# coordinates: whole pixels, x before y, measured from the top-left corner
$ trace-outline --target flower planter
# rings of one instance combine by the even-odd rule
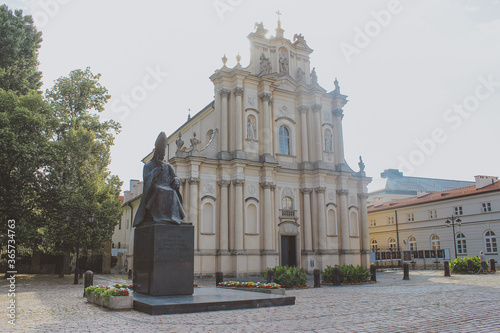
[[[95,300],[93,292],[89,292],[91,293],[88,293],[86,297],[87,297],[87,302],[90,303],[95,303]]]
[[[102,307],[103,306],[103,302],[102,295],[98,295],[97,297],[94,297],[94,303]]]
[[[121,310],[132,309],[133,307],[133,296],[129,295],[130,296],[110,296],[108,301],[106,301],[102,304],[106,307],[112,310]]]
[[[221,286],[217,286],[217,288],[228,289],[244,291],[257,292],[271,294],[281,295],[285,295],[285,289],[281,288],[270,289],[262,288],[251,288],[233,287]]]

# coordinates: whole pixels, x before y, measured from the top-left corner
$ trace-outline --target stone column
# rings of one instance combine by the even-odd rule
[[[318,216],[317,220],[318,228],[318,240],[319,250],[326,250],[326,233],[325,210],[325,197],[324,197],[326,189],[325,187],[319,187],[314,190],[317,192],[317,198],[318,196],[317,202]]]
[[[317,192],[315,191],[311,191],[312,204],[312,210],[311,214],[312,222],[311,224],[312,228],[311,232],[312,238],[312,248],[313,250],[317,250],[319,249],[318,238],[318,222],[317,224],[318,216]]]
[[[345,251],[350,250],[349,239],[349,231],[348,208],[348,203],[347,198],[349,191],[346,189],[341,189],[336,191],[339,196],[339,205],[340,219],[339,223],[340,227],[340,236],[341,243],[340,241],[341,256],[340,258],[341,264],[346,264],[346,259],[345,254],[342,253]]]
[[[299,106],[299,111],[301,115],[301,142],[302,158],[302,162],[308,162],[309,160],[308,143],[307,137],[308,139],[307,122],[307,112],[309,108],[306,106]]]
[[[272,161],[272,135],[273,137],[272,128],[272,120],[271,118],[269,104],[271,100],[271,94],[268,92],[264,92],[259,95],[260,99],[261,98],[263,106],[263,133],[262,137],[263,139],[263,150],[264,158],[269,157]]]
[[[228,202],[228,187],[231,181],[226,180],[222,180],[217,183],[220,185],[220,217],[219,224],[220,222],[219,229],[219,251],[229,251],[229,220],[228,216],[229,211]]]
[[[222,88],[219,92],[221,99],[221,126],[219,136],[220,134],[221,146],[221,152],[228,152],[228,135],[229,131],[228,122],[228,98],[231,91],[228,89]]]
[[[322,106],[323,105],[318,104],[314,104],[311,108],[314,113],[314,119],[316,131],[315,136],[315,140],[312,142],[315,142],[316,152],[315,161],[316,159],[316,161],[324,159],[322,157],[322,130],[320,113]]]
[[[370,254],[369,230],[368,220],[367,215],[367,204],[366,204],[368,196],[365,192],[358,195],[360,203],[360,218],[359,220],[361,224],[360,226],[361,234],[361,240],[360,244],[361,254],[361,261],[364,266],[368,267],[370,263],[369,252]]]
[[[233,89],[233,93],[235,96],[235,151],[242,151],[243,130],[243,126],[242,113],[243,115],[242,106],[242,97],[244,90],[242,87],[237,87]],[[238,157],[238,153],[236,153],[237,158]]]
[[[198,187],[200,180],[199,178],[190,178],[188,182],[189,182],[190,186],[190,199],[189,214],[190,222],[192,222],[194,227],[194,242],[195,250],[199,249],[198,239],[199,229],[198,220],[199,222],[198,213]]]
[[[264,199],[263,197],[264,205],[263,235],[264,241],[264,250],[273,250],[273,232],[272,228],[273,228],[272,218],[273,214],[272,207],[272,200],[271,189],[273,184],[269,182],[264,182],[260,185],[264,188]]]
[[[340,108],[334,110],[335,124],[335,134],[336,132],[335,141],[335,163],[336,165],[344,162],[344,154],[343,135],[342,126],[343,110]]]
[[[235,189],[235,218],[234,222],[235,242],[235,246],[234,250],[239,251],[243,250],[244,231],[243,224],[243,189],[244,179],[234,179],[233,182]]]
[[[313,190],[310,188],[302,188],[303,198],[303,208],[304,206],[303,224],[304,250],[308,251],[312,251],[312,234],[311,215],[311,211],[310,194]]]

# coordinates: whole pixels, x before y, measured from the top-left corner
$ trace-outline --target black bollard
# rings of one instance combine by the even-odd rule
[[[268,283],[272,283],[274,280],[274,270],[270,269],[267,272],[267,278],[266,282]]]
[[[444,261],[444,276],[447,277],[451,276],[450,273],[450,268],[449,263],[448,261]]]
[[[219,271],[217,271],[215,276],[216,278],[216,286],[220,286],[218,285],[223,282],[223,272]]]
[[[341,285],[341,272],[339,268],[338,267],[334,267],[333,270],[333,285]]]
[[[91,271],[89,270],[85,272],[84,287],[84,295],[82,296],[85,296],[85,289],[88,287],[93,285],[93,281],[94,273]]]
[[[320,278],[320,270],[316,268],[313,272],[314,278],[314,288],[319,288],[320,286],[321,281]]]
[[[490,259],[490,270],[494,272],[496,271],[495,262],[495,260],[494,259]]]
[[[404,263],[403,266],[403,271],[404,273],[403,280],[409,280],[409,267],[408,263]]]
[[[371,280],[372,282],[376,282],[377,281],[376,278],[376,267],[373,263],[371,266],[370,264],[370,268]]]

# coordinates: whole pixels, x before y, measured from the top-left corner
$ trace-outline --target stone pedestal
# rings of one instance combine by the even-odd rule
[[[135,228],[134,251],[134,291],[140,293],[155,296],[188,295],[192,295],[194,290],[194,225],[184,223],[180,225],[160,224],[143,224]]]

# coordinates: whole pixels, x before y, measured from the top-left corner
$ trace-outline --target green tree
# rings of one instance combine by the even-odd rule
[[[21,10],[10,11],[6,5],[0,5],[0,88],[6,90],[12,90],[21,95],[25,95],[29,92],[36,91],[41,87],[41,72],[37,70],[38,64],[38,50],[42,41],[41,32],[38,32],[30,15],[24,16]]]
[[[100,122],[98,113],[104,110],[104,105],[110,97],[107,93],[107,89],[99,84],[100,74],[93,75],[88,67],[86,70],[74,70],[68,76],[58,79],[53,88],[46,91],[46,97],[56,116],[58,124],[52,144],[53,159],[48,175],[50,187],[45,198],[48,211],[48,223],[43,230],[46,248],[53,253],[62,253],[75,252],[77,248],[90,249],[97,251],[101,250],[105,242],[111,239],[113,230],[121,214],[121,203],[118,198],[121,185],[118,177],[110,175],[108,168],[110,161],[110,149],[120,128],[119,124],[113,121]]]
[[[44,223],[44,215],[41,203],[45,187],[48,166],[51,158],[49,141],[53,138],[57,123],[51,107],[37,94],[31,94],[24,96],[19,96],[13,91],[7,92],[0,88],[0,152],[0,213],[0,219],[5,222],[9,219],[16,219],[16,242],[21,244],[28,248],[36,247],[41,241],[41,236],[38,230]],[[0,231],[3,236],[6,232],[6,223],[0,223]],[[7,244],[1,238],[0,244]]]

